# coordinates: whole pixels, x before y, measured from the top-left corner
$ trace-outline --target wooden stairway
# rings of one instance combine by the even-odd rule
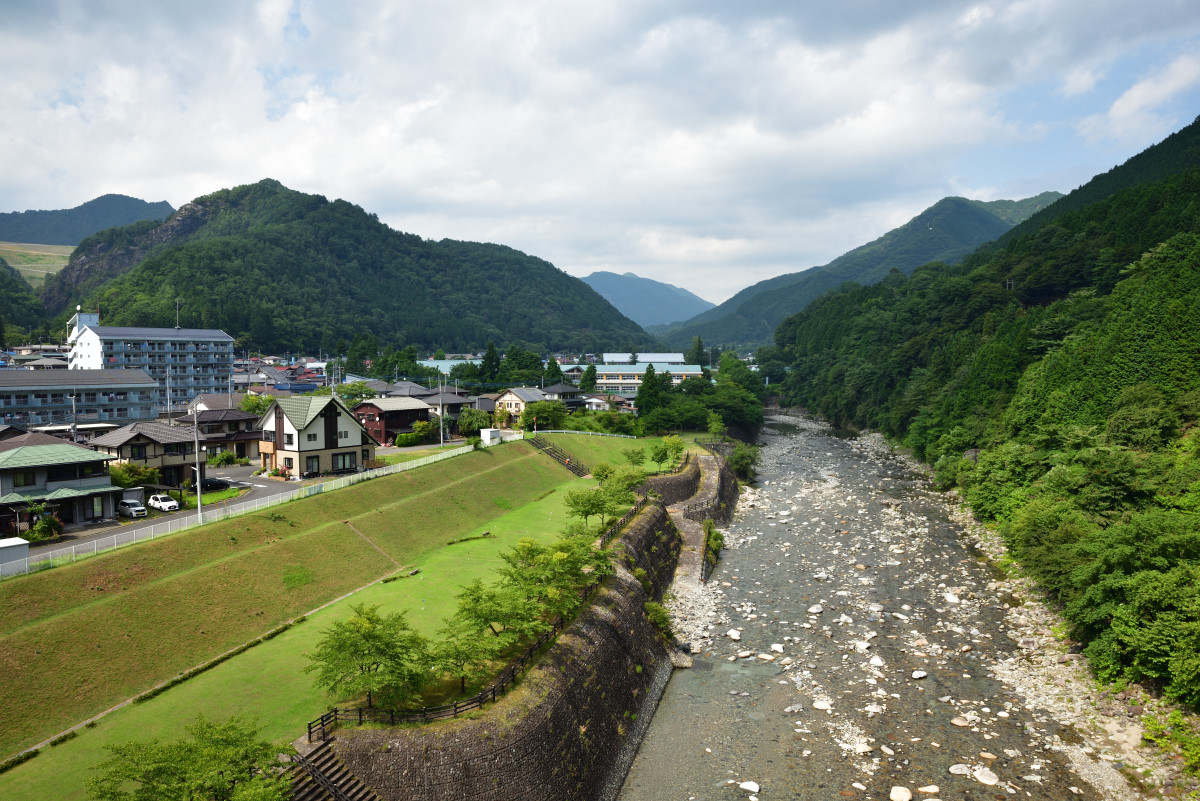
[[[525,438],[527,442],[563,465],[574,474],[580,477],[586,476],[589,472],[587,467],[556,446],[550,443],[539,436]]]
[[[363,784],[344,766],[330,747],[330,741],[325,741],[305,757],[297,755],[292,756],[293,766],[292,781],[293,801],[379,801],[378,796]]]

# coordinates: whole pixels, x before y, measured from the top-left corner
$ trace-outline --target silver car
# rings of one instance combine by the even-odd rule
[[[124,499],[117,503],[117,512],[119,515],[132,518],[143,517],[147,516],[147,510],[140,502],[132,500]]]

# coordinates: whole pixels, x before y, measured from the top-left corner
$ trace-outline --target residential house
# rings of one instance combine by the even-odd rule
[[[263,469],[282,471],[297,477],[327,473],[358,472],[374,460],[376,444],[365,427],[338,397],[330,396],[297,396],[275,399],[259,421],[257,428],[263,430],[259,453]]]
[[[99,325],[99,314],[79,312],[69,322],[71,330],[68,341],[71,345],[69,369],[142,369],[159,383],[154,401],[170,414],[172,408],[185,404],[198,394],[229,391],[232,380],[233,338],[223,331],[212,329],[109,327]]]
[[[431,410],[428,404],[418,398],[408,397],[384,397],[365,400],[357,404],[353,410],[354,415],[379,445],[389,445],[394,442],[397,434],[412,432],[414,422],[429,420]]]
[[[195,446],[198,441],[203,447],[207,438],[192,426],[174,426],[155,421],[135,423],[96,437],[90,441],[91,447],[100,452],[110,454],[118,461],[159,469],[160,485],[178,487],[186,483],[196,484],[197,456]],[[199,454],[199,479],[205,478],[207,453],[202,448]]]
[[[187,408],[189,414],[193,414],[199,411],[205,411],[215,409],[238,409],[246,397],[247,393],[236,392],[228,393],[211,394],[207,393],[201,394],[188,403]]]
[[[115,513],[115,503],[122,490],[112,485],[106,463],[114,457],[45,434],[7,430],[0,444],[0,530],[11,536],[21,532],[28,522],[28,506],[32,503],[45,503],[49,512],[55,513],[64,524],[71,525],[112,518]]]
[[[226,450],[233,452],[237,458],[258,461],[261,432],[255,427],[260,416],[235,408],[224,408],[220,409],[209,409],[177,418],[176,423],[189,426],[199,423],[209,457]]]
[[[578,387],[563,383],[559,383],[540,389],[548,400],[561,401],[569,411],[573,411],[584,405],[582,391]]]
[[[550,399],[539,388],[529,387],[518,387],[509,389],[502,393],[496,401],[496,408],[507,413],[509,417],[509,421],[520,416],[524,411],[526,406],[531,403],[546,401]]]

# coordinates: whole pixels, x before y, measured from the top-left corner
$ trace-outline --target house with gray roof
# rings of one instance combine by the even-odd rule
[[[275,399],[256,425],[263,432],[259,443],[261,467],[267,470],[296,477],[357,472],[374,462],[376,443],[363,424],[341,400],[333,395],[320,396],[297,396]]]
[[[508,419],[519,418],[528,404],[550,400],[539,388],[531,387],[516,387],[507,390],[500,394],[495,403],[495,409],[504,411],[508,415]]]
[[[399,396],[368,399],[360,402],[353,408],[354,415],[379,445],[389,445],[394,443],[397,434],[413,432],[413,423],[420,421],[429,421],[431,408],[424,400],[412,397]]]
[[[90,446],[97,451],[111,455],[117,461],[158,469],[160,478],[159,483],[165,486],[179,487],[186,483],[196,484],[197,457],[196,444],[202,445],[199,455],[199,479],[205,478],[207,453],[202,449],[207,437],[191,426],[174,426],[154,421],[131,424],[91,439]]]
[[[235,407],[227,408],[207,409],[177,418],[176,423],[188,426],[198,423],[209,456],[228,450],[240,459],[249,459],[257,463],[259,456],[259,443],[261,439],[261,431],[256,428],[259,416]]]

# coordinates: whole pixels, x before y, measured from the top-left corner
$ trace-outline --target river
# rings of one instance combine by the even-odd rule
[[[1136,724],[1123,712],[1102,720],[1112,738],[1094,737],[1097,698],[1076,657],[1054,635],[1051,618],[1029,600],[1012,595],[1014,584],[991,567],[943,494],[933,491],[922,474],[875,437],[840,436],[805,417],[784,415],[769,417],[757,482],[740,502],[716,570],[705,587],[676,593],[677,632],[696,643],[693,668],[675,671],[618,798],[624,801],[747,799],[1068,799],[1141,798],[1119,772],[1138,740]]]

